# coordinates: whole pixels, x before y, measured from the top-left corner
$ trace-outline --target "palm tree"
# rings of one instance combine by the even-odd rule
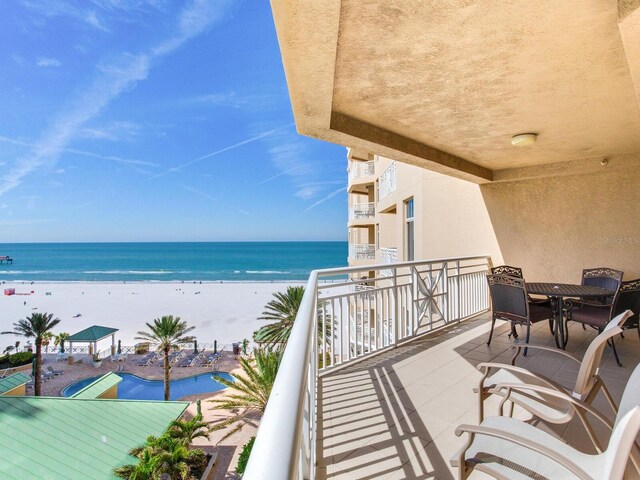
[[[67,332],[61,332],[54,336],[54,345],[60,347],[60,353],[64,353],[64,345],[67,340],[70,336],[71,335]]]
[[[181,440],[187,445],[191,444],[195,438],[202,437],[209,439],[209,434],[207,431],[209,424],[203,421],[201,414],[188,421],[175,420],[171,424],[168,433],[171,437]]]
[[[158,344],[157,350],[164,352],[164,396],[167,402],[170,398],[170,377],[169,354],[172,349],[177,347],[181,343],[192,343],[195,338],[185,335],[195,328],[194,326],[188,326],[186,322],[180,320],[180,317],[175,317],[168,315],[154,320],[153,323],[146,323],[149,332],[141,331],[137,333],[136,339]]]
[[[258,319],[275,322],[260,328],[259,330],[254,333],[254,341],[269,347],[273,347],[284,346],[288,340],[295,320],[304,295],[304,286],[288,286],[286,292],[277,292],[272,295],[276,298],[265,305],[266,309]],[[325,313],[325,333],[327,340],[331,335],[332,330],[330,316]],[[319,309],[317,317],[318,319],[318,342],[322,344],[322,313]]]
[[[2,332],[2,334],[11,334],[31,338],[35,338],[36,351],[35,374],[34,385],[34,396],[40,396],[41,392],[41,381],[42,349],[43,338],[61,321],[57,318],[53,319],[53,314],[43,313],[33,313],[28,317],[14,324],[14,331]]]
[[[50,331],[46,332],[42,335],[42,346],[45,347],[45,353],[48,353],[48,348],[50,344],[54,337],[54,334]]]
[[[149,436],[144,446],[130,450],[130,454],[140,460],[136,465],[126,465],[113,470],[117,477],[132,480],[149,480],[161,478],[161,474],[166,474],[171,479],[183,480],[200,477],[206,466],[206,454],[200,449],[189,450],[183,441],[165,434],[160,437]]]
[[[254,353],[255,359],[255,367],[246,359],[241,357],[239,360],[245,376],[236,375],[234,382],[214,374],[214,380],[239,393],[228,394],[222,399],[209,400],[219,408],[231,411],[241,410],[235,414],[231,417],[220,422],[211,428],[211,431],[219,430],[233,424],[238,424],[219,441],[221,441],[239,430],[246,424],[248,419],[264,412],[282,359],[282,350],[273,350],[256,349]]]

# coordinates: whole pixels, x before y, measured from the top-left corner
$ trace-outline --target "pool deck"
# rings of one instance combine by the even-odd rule
[[[148,366],[140,366],[136,365],[144,355],[129,355],[124,362],[112,362],[108,359],[104,360],[101,366],[97,368],[90,364],[77,363],[70,365],[65,362],[55,362],[55,355],[48,355],[44,354],[43,373],[49,365],[58,370],[62,370],[64,373],[44,382],[42,389],[42,396],[60,396],[63,389],[70,384],[83,379],[103,375],[112,371],[116,371],[120,366],[124,366],[124,373],[134,374],[147,379],[162,380],[164,375],[161,363],[157,361]],[[177,379],[213,371],[211,367],[174,367],[171,371],[171,379]],[[223,352],[216,371],[231,372],[239,367],[239,362],[231,352]],[[194,401],[199,398],[211,397],[211,393],[185,397],[185,400]],[[27,390],[27,395],[33,395],[33,389]]]

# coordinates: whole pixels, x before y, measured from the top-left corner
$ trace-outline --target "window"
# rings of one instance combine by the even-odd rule
[[[407,200],[404,204],[405,216],[405,236],[406,240],[405,247],[405,260],[410,261],[414,260],[415,251],[414,230],[414,202],[413,198]]]

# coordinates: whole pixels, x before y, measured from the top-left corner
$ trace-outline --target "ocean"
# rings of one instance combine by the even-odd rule
[[[196,242],[190,243],[74,243],[0,244],[0,257],[7,255],[13,259],[13,264],[0,264],[0,281],[101,281],[121,282],[160,281],[268,281],[306,280],[310,271],[316,269],[346,266],[348,250],[347,242]]]

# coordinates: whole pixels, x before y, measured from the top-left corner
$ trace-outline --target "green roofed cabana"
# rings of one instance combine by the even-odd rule
[[[1,379],[0,380],[0,395],[8,395],[6,396],[15,395],[25,395],[25,385],[30,381],[30,377],[20,371],[14,374]]]
[[[166,431],[172,421],[178,419],[188,406],[188,402],[143,401],[62,398],[58,397],[0,397],[0,431],[5,432],[0,437],[0,450],[2,454],[0,465],[0,478],[8,480],[36,479],[97,480],[116,479],[113,469],[128,464],[136,463],[136,459],[129,455],[129,451],[144,444],[149,435],[160,436]]]
[[[96,399],[98,398],[113,399],[117,398],[117,385],[124,379],[113,372],[109,372],[96,380],[71,396],[70,398],[87,399]]]
[[[72,352],[73,343],[89,343],[89,354],[91,355],[97,352],[97,344],[99,341],[111,336],[111,354],[114,355],[116,346],[115,341],[115,333],[119,329],[94,325],[72,335],[67,340],[69,347],[69,351]]]

